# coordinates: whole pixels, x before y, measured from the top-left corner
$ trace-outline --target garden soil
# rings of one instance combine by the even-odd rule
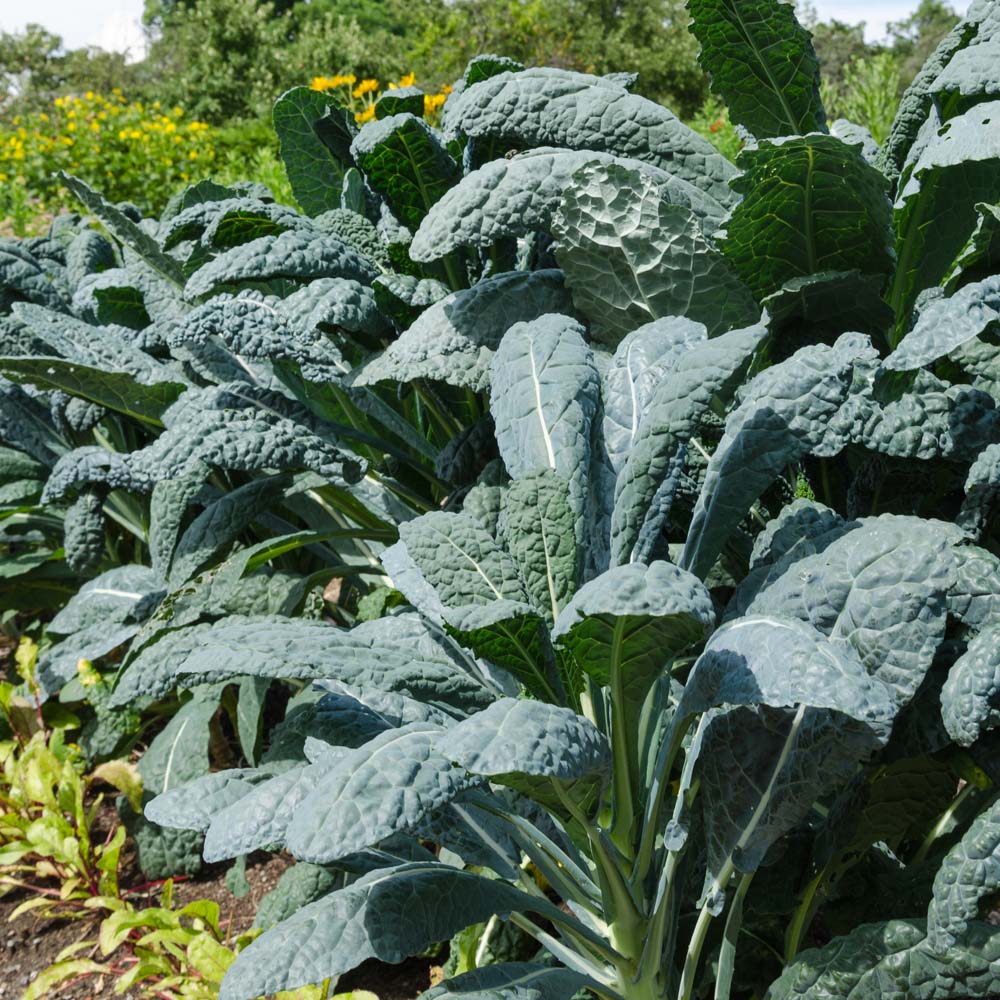
[[[79,940],[96,938],[97,925],[74,921],[45,920],[26,914],[10,922],[9,917],[25,896],[12,895],[0,901],[0,1000],[18,1000],[29,983],[44,969],[54,962],[61,951]],[[235,897],[225,885],[226,865],[210,866],[202,875],[175,883],[175,905],[180,906],[199,898],[213,900],[219,904],[223,923],[234,936],[251,928],[258,904],[263,896],[274,888],[284,870],[292,863],[290,857],[261,854],[248,862],[246,874],[251,890],[241,898]],[[440,960],[412,959],[397,965],[369,961],[339,981],[337,993],[363,989],[376,993],[381,1000],[412,1000],[430,985],[433,965]],[[115,993],[113,978],[90,977],[51,993],[53,1000],[122,1000],[123,994]],[[131,897],[134,902],[144,898],[152,906],[159,902],[154,891]],[[137,1000],[141,994],[137,988],[124,995],[125,1000]],[[132,881],[139,885],[141,875]],[[88,957],[86,951],[77,957]]]

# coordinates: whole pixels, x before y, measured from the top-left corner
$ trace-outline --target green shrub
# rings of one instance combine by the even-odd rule
[[[12,181],[24,195],[38,200],[39,207],[50,210],[65,202],[67,192],[57,177],[61,169],[77,173],[100,185],[113,200],[134,200],[148,211],[160,210],[175,187],[210,170],[214,155],[211,130],[205,123],[187,119],[181,108],[127,101],[120,91],[104,96],[93,92],[56,98],[48,110],[13,117],[10,128],[0,128],[0,184],[6,190]],[[0,203],[2,215],[20,216],[16,197],[8,195]]]

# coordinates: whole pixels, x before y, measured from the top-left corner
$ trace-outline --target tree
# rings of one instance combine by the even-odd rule
[[[528,65],[549,65],[601,74],[627,69],[639,72],[635,91],[670,105],[676,111],[688,114],[700,105],[707,91],[707,79],[696,63],[697,43],[687,30],[688,16],[680,0],[459,0],[444,7],[427,1],[420,10],[421,29],[414,50],[414,69],[436,67],[437,83],[459,75],[470,57],[482,52],[494,52],[513,57]]]
[[[67,93],[88,91],[108,92],[114,86],[125,87],[134,75],[134,69],[126,63],[125,53],[108,52],[94,47],[66,50],[61,37],[36,24],[29,24],[22,33],[0,33],[0,113],[4,118],[42,108],[55,97]]]
[[[887,35],[890,49],[899,61],[902,80],[904,87],[911,81],[925,61],[943,37],[959,22],[960,18],[951,6],[941,0],[921,0],[917,8],[908,18],[887,24]]]

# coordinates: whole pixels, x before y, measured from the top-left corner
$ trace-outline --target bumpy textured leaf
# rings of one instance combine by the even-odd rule
[[[978,217],[977,225],[969,240],[958,257],[949,270],[944,287],[950,293],[970,281],[981,280],[1000,270],[1000,205],[989,205],[982,203],[976,206]]]
[[[881,406],[862,395],[856,399],[858,405],[845,407],[845,439],[863,443],[868,449],[899,458],[943,459],[970,462],[988,445],[1000,439],[1000,418],[996,398],[984,391],[962,384],[950,385],[934,377],[929,371],[922,370],[917,373],[911,390]]]
[[[836,1000],[956,1000],[965,997],[988,997],[999,989],[1000,932],[985,923],[972,924],[961,944],[943,951],[930,947],[926,940],[926,923],[922,920],[895,920],[887,923],[861,925],[847,935],[835,938],[826,948],[803,951],[766,993],[766,1000],[791,1000],[809,997],[825,997]]]
[[[619,344],[603,377],[602,393],[603,417],[602,428],[604,443],[612,469],[617,473],[621,471],[636,441],[643,416],[657,387],[669,374],[682,356],[707,339],[707,332],[702,324],[679,317],[669,317],[648,323],[629,333]]]
[[[619,684],[631,702],[641,703],[649,687],[676,654],[701,641],[714,624],[715,614],[710,597],[701,582],[685,571],[663,561],[648,565],[634,564],[613,568],[581,587],[562,613],[553,630],[553,639],[571,653],[581,668],[601,685]]]
[[[321,332],[314,327],[309,333],[299,331],[289,320],[280,300],[262,296],[259,292],[247,292],[234,296],[224,294],[216,296],[187,315],[182,323],[173,325],[167,332],[167,340],[171,348],[190,346],[198,349],[215,336],[236,356],[259,362],[295,362],[306,377],[316,381],[332,381],[337,379],[349,368],[336,346]],[[346,299],[351,299],[353,290],[362,286],[341,279]]]
[[[756,871],[779,838],[803,822],[817,800],[825,799],[856,774],[859,762],[866,761],[878,744],[868,726],[827,710],[808,710],[794,717],[789,711],[740,708],[712,716],[701,741],[696,771],[700,779],[699,798],[704,818],[707,853],[706,890],[712,892],[712,881],[731,857],[740,873]],[[708,899],[710,908],[723,903],[723,899]]]
[[[245,796],[252,790],[255,784],[268,778],[267,774],[254,768],[234,768],[208,774],[180,786],[175,785],[146,804],[144,811],[146,818],[157,824],[173,828],[196,830],[200,832],[207,830],[214,815]]]
[[[126,455],[95,447],[80,448],[60,459],[47,483],[45,498],[55,501],[93,482],[104,482],[110,487],[149,492],[158,479],[183,477],[207,464],[229,469],[249,470],[307,468],[322,475],[356,481],[362,472],[359,463],[329,440],[273,410],[254,405],[253,399],[231,392],[231,388],[189,390],[162,415],[167,429],[149,446]]]
[[[894,181],[898,178],[917,135],[927,118],[931,105],[934,82],[955,53],[963,48],[975,36],[978,24],[991,11],[991,0],[974,0],[966,13],[966,17],[943,38],[904,93],[889,135],[883,144],[876,160],[876,166]]]
[[[0,307],[6,312],[13,301],[26,301],[56,309],[65,308],[66,302],[58,284],[42,263],[23,246],[12,240],[1,240],[0,245]]]
[[[85,583],[74,596],[49,624],[49,630],[57,634],[69,634],[93,625],[106,625],[129,622],[140,622],[149,616],[166,594],[166,583],[147,567],[139,565],[126,565],[109,570],[98,577]]]
[[[185,287],[185,296],[194,301],[243,282],[279,279],[306,280],[328,277],[340,277],[369,284],[378,272],[374,265],[343,241],[332,236],[292,230],[276,236],[266,236],[226,251],[204,265],[190,277]]]
[[[856,529],[830,541],[819,553],[800,556],[776,579],[762,587],[747,612],[799,618],[830,637],[833,642],[849,645],[871,675],[886,685],[899,708],[915,695],[945,634],[948,594],[958,581],[950,549],[958,534],[941,522],[890,515],[863,521]]]
[[[788,280],[822,271],[857,270],[864,274],[886,274],[893,265],[890,246],[890,210],[884,177],[861,157],[856,148],[832,136],[815,134],[767,140],[740,153],[739,162],[744,171],[732,186],[745,196],[727,220],[720,246],[737,273],[758,299],[776,291]]]
[[[548,967],[532,962],[506,962],[485,966],[448,979],[422,994],[429,1000],[516,1000],[570,1000],[579,991],[591,983],[586,977],[569,969]]]
[[[757,320],[759,312],[746,286],[739,280],[724,257],[708,242],[691,210],[662,201],[656,184],[643,173],[613,164],[586,165],[575,171],[551,223],[556,240],[556,259],[564,271],[576,307],[589,319],[593,337],[615,344],[638,324],[664,316],[681,315],[706,325],[710,336]]]
[[[863,337],[846,333],[833,348],[819,345],[801,349],[794,356],[758,375],[747,388],[742,404],[727,417],[725,434],[711,457],[680,563],[704,579],[732,531],[753,503],[787,464],[821,445],[829,422],[847,398],[853,372],[852,363],[862,348]]]
[[[931,85],[932,92],[943,102],[952,103],[955,98],[979,99],[1000,94],[1000,89],[995,68],[1000,57],[1000,20],[994,11],[978,21],[976,33],[965,47],[955,52]],[[978,19],[978,15],[970,9],[969,16]]]
[[[116,267],[117,262],[112,244],[102,235],[95,230],[87,228],[80,231],[73,239],[66,252],[67,281],[71,288],[77,287],[86,275],[97,273]]]
[[[572,300],[564,285],[561,272],[553,268],[534,272],[509,272],[485,279],[472,287],[455,292],[437,301],[421,313],[411,326],[382,353],[363,365],[351,381],[356,385],[372,385],[381,381],[405,382],[418,378],[428,378],[479,391],[488,387],[491,362],[504,334],[516,323],[529,322],[546,313],[572,313]]]
[[[397,326],[404,329],[412,325],[423,311],[450,294],[450,288],[435,279],[419,279],[411,275],[385,274],[376,278],[373,284],[373,291],[376,302],[380,310],[392,319]]]
[[[280,153],[296,200],[308,214],[315,216],[325,211],[340,207],[342,179],[347,169],[351,167],[350,144],[356,132],[351,116],[347,110],[331,104],[326,95],[306,87],[296,87],[286,92],[276,101],[273,112],[273,121],[280,147]]]
[[[591,426],[596,414],[600,389],[599,377],[579,324],[563,315],[549,315],[533,322],[516,324],[506,333],[493,360],[491,405],[499,450],[509,473],[515,480],[548,468],[570,484],[570,501],[579,519],[586,489]]]
[[[175,286],[182,287],[184,283],[183,269],[178,261],[164,252],[153,237],[80,179],[64,172],[61,177],[71,191],[84,205],[88,210],[98,217],[110,233],[124,244],[130,247],[161,277]]]
[[[47,472],[46,466],[20,451],[0,446],[0,507],[11,505],[19,505],[21,501],[26,501],[36,497],[44,483]]]
[[[819,67],[809,33],[797,21],[793,6],[762,0],[691,0],[688,6],[692,19],[691,29],[701,44],[699,63],[711,75],[713,91],[724,98],[732,122],[745,128],[759,140],[826,130],[826,117],[819,94]]]
[[[404,695],[449,712],[462,712],[485,706],[493,699],[488,691],[444,636],[415,614],[401,614],[361,624],[350,630],[337,629],[320,622],[297,621],[281,622],[266,621],[217,626],[201,636],[182,664],[183,671],[210,680],[231,674],[306,679],[333,679],[353,687],[371,687]]]
[[[182,706],[150,744],[138,765],[146,792],[160,794],[206,774],[209,762],[209,725],[218,708],[221,686],[205,685],[194,692],[193,697]]]
[[[789,708],[799,705],[834,710],[869,726],[881,739],[887,739],[894,710],[889,690],[881,682],[869,676],[856,654],[846,645],[833,643],[814,628],[794,619],[751,614],[724,625],[713,634],[689,675],[675,718],[700,714],[715,706],[746,706],[763,705],[775,708]]]
[[[963,623],[975,629],[983,627],[1000,609],[1000,595],[995,594],[994,579],[1000,568],[1000,560],[991,552],[973,545],[962,545],[953,550],[956,565],[957,581],[949,597],[949,611]]]
[[[86,627],[53,646],[38,658],[37,675],[44,692],[51,694],[57,691],[77,676],[77,667],[81,659],[95,661],[124,645],[135,635],[139,627],[135,622],[111,626],[101,623]]]
[[[88,322],[100,324],[117,324],[137,330],[141,330],[150,324],[150,319],[140,288],[133,284],[126,270],[117,268],[85,276],[74,292],[72,307],[74,312]]]
[[[300,335],[316,336],[319,331],[328,334],[344,331],[369,335],[378,335],[386,332],[387,326],[376,305],[372,288],[351,279],[328,277],[315,280],[284,298],[277,307],[278,311]]]
[[[440,605],[450,609],[472,604],[489,604],[498,600],[526,602],[527,598],[512,559],[483,527],[467,514],[431,512],[400,526],[400,544],[419,571],[424,584],[432,589]],[[396,577],[395,584],[418,608],[422,603],[418,594],[411,598],[407,583]]]
[[[122,818],[127,832],[137,848],[139,868],[148,879],[158,879],[175,878],[180,875],[193,875],[201,869],[201,835],[193,831],[163,828],[128,810]]]
[[[469,87],[446,103],[445,128],[477,138],[490,138],[518,149],[548,146],[593,150],[638,159],[668,171],[704,190],[722,204],[731,205],[735,200],[727,182],[735,175],[735,168],[706,141],[678,120],[670,111],[646,99],[629,93],[616,82],[582,74],[547,67],[499,74]]]
[[[413,826],[426,814],[444,805],[474,780],[465,771],[450,764],[435,747],[441,728],[423,723],[414,723],[381,734],[359,749],[348,752],[328,770],[294,812],[287,835],[289,849],[299,859],[317,863],[329,862],[373,845],[391,835]]]
[[[648,558],[671,506],[684,464],[686,443],[694,435],[709,412],[716,396],[728,397],[765,334],[763,325],[729,333],[695,347],[680,358],[674,368],[653,391],[626,462],[616,481],[611,526],[611,561],[618,564]]]
[[[254,926],[266,930],[290,917],[301,908],[325,895],[337,887],[338,877],[324,867],[305,863],[298,863],[287,869],[281,876],[276,887],[261,899],[255,918]]]
[[[569,501],[569,485],[549,470],[515,481],[503,495],[504,535],[510,552],[518,568],[525,587],[535,606],[552,625],[564,605],[576,589],[581,562],[576,542],[574,513]]]
[[[19,386],[0,376],[0,438],[4,443],[30,454],[49,465],[55,462],[58,456],[68,449],[69,445],[55,429],[48,408]]]
[[[261,513],[269,509],[283,494],[291,482],[288,476],[261,477],[234,489],[205,506],[184,532],[173,551],[170,567],[170,583],[174,588],[194,576],[208,559],[228,544]]]
[[[946,856],[934,880],[933,897],[928,910],[928,944],[943,951],[963,940],[970,923],[978,917],[980,900],[1000,890],[1000,803],[994,802],[977,817],[959,842]]]
[[[977,220],[976,203],[1000,201],[1000,137],[994,123],[1000,119],[1000,101],[981,104],[950,120],[937,130],[909,170],[895,204],[896,270],[888,297],[902,330],[920,291],[940,282],[974,230]]]
[[[288,206],[249,197],[237,197],[193,204],[166,221],[158,236],[168,251],[187,240],[198,240],[203,246],[218,249],[227,248],[267,235],[273,235],[292,228],[312,228],[309,220]]]
[[[882,297],[882,278],[877,275],[863,275],[857,270],[846,272],[826,272],[789,279],[779,290],[763,297],[761,304],[768,315],[768,324],[773,339],[783,356],[800,346],[815,342],[831,342],[842,333],[852,331],[865,333],[881,344],[893,321],[892,311]]]
[[[641,161],[593,151],[543,148],[530,150],[512,157],[493,160],[467,175],[431,209],[415,234],[410,249],[411,258],[418,261],[434,260],[462,246],[471,246],[486,250],[503,238],[548,230],[552,217],[572,182],[572,173],[585,164],[617,164],[622,167],[641,170],[658,189],[661,198],[673,204],[691,209],[706,232],[712,232],[726,215],[726,208],[712,196],[677,176]]]
[[[441,752],[472,773],[517,786],[521,776],[556,779],[565,783],[598,776],[608,769],[610,751],[605,738],[591,722],[567,708],[544,704],[532,700],[504,698],[439,737],[438,745]]]
[[[247,1000],[282,989],[314,983],[341,975],[372,956],[386,962],[398,962],[474,923],[485,921],[495,913],[515,910],[546,913],[555,909],[547,900],[527,895],[506,883],[434,863],[417,863],[371,872],[347,888],[328,895],[298,911],[293,917],[267,932],[242,951],[224,979],[219,1000]],[[420,911],[420,920],[400,919],[400,913]]]
[[[988,527],[991,515],[1000,496],[1000,444],[991,444],[980,453],[970,468],[965,485],[965,498],[956,521],[963,528],[973,534],[978,536]]]
[[[941,693],[941,710],[942,720],[950,736],[961,746],[970,747],[978,738],[982,731],[1000,726],[1000,626],[989,626],[971,640],[968,649],[952,665]]]
[[[483,604],[472,604],[457,608],[441,609],[446,631],[463,646],[472,650],[475,655],[504,668],[536,698],[557,703],[563,700],[542,616],[530,604],[505,599]]]
[[[105,554],[103,491],[95,488],[82,491],[69,507],[64,518],[64,546],[66,563],[76,573],[89,573],[96,570]]]
[[[1000,325],[1000,275],[996,275],[965,285],[951,297],[934,299],[919,313],[916,323],[884,363],[889,370],[905,371],[924,366],[950,353],[963,344]]]
[[[408,228],[415,230],[430,208],[459,177],[459,167],[427,124],[413,114],[402,113],[370,122],[364,126],[351,145],[351,154],[365,174],[370,185],[384,197],[395,215]]]
[[[177,541],[189,506],[197,499],[210,472],[208,467],[197,468],[188,476],[177,479],[164,479],[154,485],[150,499],[148,543],[151,564],[155,572],[161,576],[166,577]]]
[[[29,304],[19,304],[14,307],[14,313],[49,349],[45,353],[58,355],[68,360],[92,367],[132,374],[141,384],[150,385],[159,382],[174,382],[183,383],[185,379],[178,366],[170,366],[158,361],[126,340],[117,329],[94,326],[52,310]]]
[[[213,813],[207,829],[203,851],[206,862],[226,860],[258,850],[284,846],[289,825],[304,801],[334,764],[349,752],[343,748],[331,748],[331,754],[326,760],[298,765],[262,781],[247,789],[247,793]]]

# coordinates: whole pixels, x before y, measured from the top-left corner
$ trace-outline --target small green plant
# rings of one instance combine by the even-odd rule
[[[91,915],[96,918],[103,910],[97,939],[80,941],[64,950],[54,964],[40,973],[23,995],[22,1000],[43,1000],[57,992],[59,988],[86,978],[113,982],[114,994],[128,994],[150,1000],[216,1000],[222,979],[240,951],[254,939],[256,932],[232,936],[221,917],[219,903],[201,898],[181,906],[174,905],[172,879],[157,886],[159,905],[136,906],[128,895],[95,898],[90,905]],[[279,993],[274,1000],[327,1000],[331,996],[329,984],[290,993]],[[102,957],[78,957],[83,953]]]
[[[78,748],[65,742],[63,730],[35,732],[25,746],[10,740],[0,745],[0,896],[21,890],[30,896],[13,911],[12,918],[31,911],[47,917],[90,919],[94,899],[118,896],[118,862],[126,831],[115,821],[106,832],[97,825],[105,798],[104,792],[91,793],[95,786],[110,785],[137,805],[141,802],[141,781],[134,767],[123,761],[106,762],[88,773]]]
[[[901,76],[896,58],[890,53],[882,52],[863,59],[855,59],[845,70],[842,91],[836,96],[839,114],[851,121],[867,128],[877,143],[881,144],[889,135],[899,102]]]

